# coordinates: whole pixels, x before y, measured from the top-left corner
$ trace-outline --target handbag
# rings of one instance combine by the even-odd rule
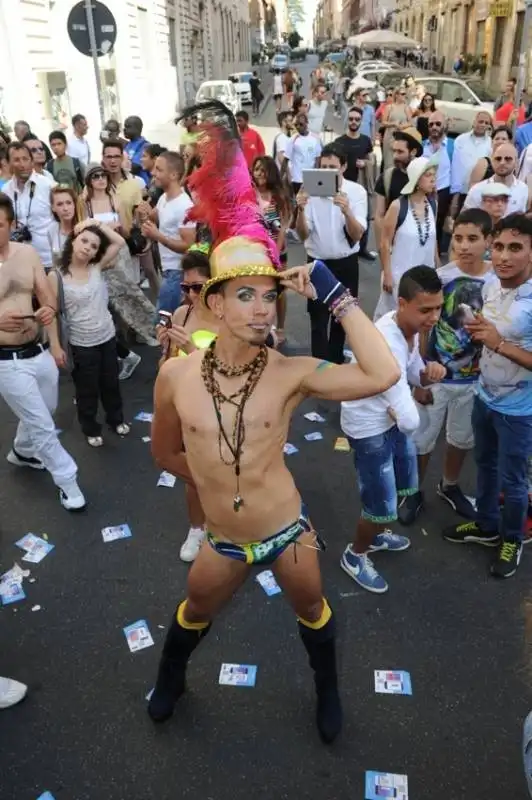
[[[132,256],[137,256],[145,252],[148,246],[148,239],[142,234],[141,229],[138,225],[134,224],[131,228],[130,233],[126,240],[129,251]]]
[[[59,342],[62,349],[66,353],[67,361],[65,369],[69,371],[73,370],[73,361],[69,338],[69,328],[66,313],[63,281],[61,273],[58,269],[53,269],[57,279],[57,293],[58,305],[57,314]]]

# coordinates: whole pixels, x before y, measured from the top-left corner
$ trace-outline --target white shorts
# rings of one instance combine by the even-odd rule
[[[419,455],[426,455],[433,451],[446,417],[446,437],[447,443],[461,450],[468,450],[474,447],[474,436],[471,419],[475,393],[473,384],[437,384],[430,387],[433,397],[433,405],[422,405],[416,403],[420,417],[420,425],[413,435],[417,450]]]

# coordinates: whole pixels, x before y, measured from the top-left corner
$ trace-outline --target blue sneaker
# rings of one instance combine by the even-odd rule
[[[376,570],[372,562],[367,553],[361,554],[355,554],[349,545],[342,555],[340,564],[343,570],[359,584],[363,588],[374,593],[385,593],[388,589],[388,585],[384,579]]]
[[[395,552],[403,551],[409,548],[411,544],[410,538],[394,533],[391,530],[387,529],[381,533],[377,535],[370,546],[370,551],[380,551],[385,550]]]

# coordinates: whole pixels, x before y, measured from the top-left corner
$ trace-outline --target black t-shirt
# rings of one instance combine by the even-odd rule
[[[405,187],[408,182],[408,176],[406,172],[394,166],[391,176],[391,179],[389,183],[389,192],[386,194],[383,174],[380,175],[375,186],[375,193],[385,198],[386,202],[386,210],[392,202],[401,196],[401,190]]]
[[[344,174],[345,179],[351,181],[356,182],[358,178],[358,169],[356,166],[357,159],[366,159],[369,154],[373,152],[373,146],[370,138],[366,134],[361,134],[356,138],[346,135],[341,136],[336,139],[334,143],[338,145],[343,149],[347,156],[347,168]]]
[[[258,94],[259,93],[260,79],[257,77],[252,76],[249,80],[250,87],[252,96],[254,96]]]

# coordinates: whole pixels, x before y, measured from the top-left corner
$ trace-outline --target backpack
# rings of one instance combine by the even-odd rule
[[[81,164],[78,158],[71,157],[73,163],[75,176],[78,186],[80,190],[84,188],[84,182],[83,173],[81,168]],[[55,180],[55,174],[54,167],[57,161],[53,159],[46,163],[45,169],[52,174]]]
[[[396,225],[394,235],[404,222],[408,213],[409,205],[409,199],[407,195],[401,195],[399,199],[399,211]],[[437,197],[434,195],[426,197],[427,198],[432,209],[435,217],[437,213]]]

